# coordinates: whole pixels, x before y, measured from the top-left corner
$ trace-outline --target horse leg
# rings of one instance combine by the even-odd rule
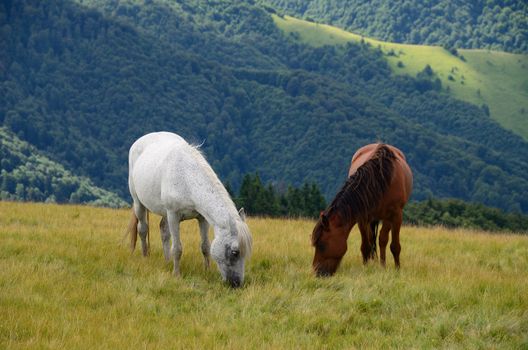
[[[139,235],[141,239],[142,251],[142,256],[147,256],[149,252],[149,248],[147,240],[148,231],[149,231],[147,215],[148,213],[147,209],[138,201],[134,201],[134,212],[138,220],[138,225],[137,227]]]
[[[361,251],[363,258],[363,263],[366,265],[370,257],[371,252],[370,235],[370,227],[369,225],[364,223],[365,222],[358,222],[358,226],[360,231],[362,240],[361,241]]]
[[[400,229],[402,221],[402,214],[401,210],[394,221],[393,220],[392,227],[392,235],[390,248],[395,262],[396,268],[400,268],[400,261],[399,257],[401,249],[399,238]]]
[[[391,226],[390,222],[388,220],[384,220],[382,226],[381,230],[379,234],[380,260],[381,265],[385,268],[386,262],[386,247],[388,243],[389,233]]]
[[[208,270],[210,265],[210,258],[209,260],[210,252],[210,246],[208,236],[209,224],[206,219],[202,216],[199,216],[198,219],[200,231],[201,239],[201,250],[204,257],[204,265],[206,270]]]
[[[166,261],[170,261],[170,233],[166,217],[162,217],[162,218],[160,222],[160,233],[162,242],[163,250],[164,257]]]
[[[179,228],[181,219],[181,216],[176,213],[172,211],[167,211],[167,220],[169,228],[170,233],[172,237],[172,243],[171,252],[173,259],[174,263],[174,267],[173,274],[176,278],[180,276],[180,261],[182,253],[182,247],[180,239],[180,232]]]

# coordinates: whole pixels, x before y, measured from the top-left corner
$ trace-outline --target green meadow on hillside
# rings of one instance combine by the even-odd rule
[[[158,230],[154,228],[152,234],[152,255],[142,258],[137,250],[132,256],[122,238],[129,216],[128,210],[103,209],[92,207],[0,202],[0,348],[15,349],[46,348],[60,349],[107,348],[125,349],[148,348],[266,348],[270,349],[369,348],[528,348],[528,279],[528,236],[509,234],[486,234],[472,231],[403,227],[402,232],[402,269],[395,271],[391,258],[386,270],[376,264],[362,265],[359,250],[359,233],[354,229],[349,240],[349,251],[335,277],[323,279],[314,278],[310,267],[313,251],[308,239],[314,223],[308,220],[250,218],[248,222],[253,234],[254,252],[246,270],[246,284],[242,289],[232,290],[222,283],[216,268],[204,272],[200,250],[197,224],[188,221],[182,225],[182,279],[176,281],[171,274],[171,265],[163,260]],[[152,227],[156,227],[159,219],[152,215]]]
[[[328,25],[315,23],[287,16],[281,17],[272,14],[275,24],[286,33],[295,33],[303,41],[315,46],[344,44],[349,41],[359,42],[363,40],[375,47],[380,47],[394,72],[398,74],[407,74],[415,76],[429,65],[440,80],[444,88],[448,88],[456,97],[479,106],[487,105],[492,118],[496,120],[504,127],[522,136],[528,140],[528,55],[514,54],[484,50],[471,50],[459,49],[457,57],[442,47],[391,43],[368,38]]]

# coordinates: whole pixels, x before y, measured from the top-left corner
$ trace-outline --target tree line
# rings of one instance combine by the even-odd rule
[[[239,207],[244,207],[246,211],[249,215],[276,217],[297,217],[316,218],[326,206],[326,201],[317,184],[305,182],[301,187],[296,187],[289,185],[285,188],[278,188],[270,183],[264,184],[259,176],[257,172],[254,174],[246,174],[243,179],[239,191],[238,195],[233,195],[235,204]]]
[[[518,233],[528,233],[528,215],[517,213],[508,213],[500,209],[486,206],[478,203],[471,203],[456,199],[438,199],[430,198],[423,201],[411,201],[404,209],[404,224],[419,226],[443,226],[449,228],[460,228],[481,230],[494,232],[503,231]],[[259,174],[245,174],[238,194],[234,194],[230,186],[226,186],[238,208],[244,207],[248,214],[254,216],[279,217],[300,217],[317,219],[322,211],[326,208],[327,204],[325,199],[316,183],[305,183],[300,187],[274,185],[270,183],[264,185]]]
[[[119,207],[128,206],[127,202],[111,192],[97,187],[88,178],[76,176],[59,164],[50,160],[33,147],[20,140],[5,128],[0,128],[0,156],[2,168],[0,172],[0,200],[35,201],[58,203],[80,203],[99,206]],[[258,173],[250,173],[243,176],[242,182],[236,195],[229,183],[226,187],[238,208],[244,207],[247,213],[252,216],[317,218],[327,204],[318,184],[314,182],[307,182],[297,187],[290,184],[278,183],[264,183]],[[404,222],[411,225],[424,226],[440,225],[450,228],[459,227],[495,231],[528,232],[528,216],[518,213],[508,213],[500,209],[488,207],[475,203],[469,203],[455,199],[436,199],[430,198],[424,201],[411,201],[404,210]]]
[[[424,201],[408,203],[404,210],[404,223],[419,226],[432,226],[439,225],[451,228],[465,228],[490,231],[507,231],[519,233],[528,233],[528,215],[524,215],[519,213],[509,213],[497,208],[487,207],[478,203],[469,203],[455,199],[436,199],[430,198]]]

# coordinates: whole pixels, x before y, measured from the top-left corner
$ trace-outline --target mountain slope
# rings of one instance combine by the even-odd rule
[[[44,156],[33,147],[20,139],[4,128],[0,127],[0,147],[1,169],[0,178],[0,199],[5,200],[18,200],[55,202],[64,203],[84,203],[94,205],[114,207],[122,207],[128,204],[113,193],[95,186],[89,179],[76,176],[59,164]]]
[[[528,144],[490,119],[481,108],[453,99],[420,79],[393,75],[382,53],[365,44],[349,43],[341,47],[314,47],[293,41],[276,27],[270,15],[261,8],[242,2],[211,2],[196,0],[183,3],[155,1],[145,3],[141,1],[117,2],[85,1],[82,5],[66,0],[45,2],[26,0],[0,5],[1,57],[5,63],[0,72],[0,122],[22,138],[78,174],[89,177],[97,185],[127,197],[127,149],[136,138],[150,131],[167,130],[179,133],[191,142],[202,143],[205,154],[222,179],[237,188],[244,173],[258,171],[264,182],[289,183],[317,182],[328,198],[333,195],[346,177],[351,155],[362,145],[380,140],[396,145],[405,152],[415,174],[414,199],[422,199],[430,196],[453,197],[476,201],[514,211],[528,211],[528,160]]]
[[[281,17],[274,14],[273,18],[276,24],[287,34],[295,33],[300,40],[314,46],[343,44],[350,41],[357,42],[364,41],[382,50],[394,73],[415,76],[421,72],[428,66],[432,69],[431,78],[438,78],[444,88],[449,90],[455,97],[489,110],[491,117],[496,120],[504,127],[514,132],[528,140],[528,55],[513,54],[480,50],[457,50],[456,55],[441,47],[401,44],[385,42],[368,38],[327,25],[319,24],[287,16]]]
[[[480,0],[472,1],[450,0],[431,0],[427,1],[409,0],[398,1],[382,0],[347,0],[343,1],[327,0],[258,0],[259,3],[263,3],[289,15],[322,23],[331,24],[364,35],[391,42],[442,46],[450,48],[487,49],[521,53],[528,53],[528,4],[522,0]]]

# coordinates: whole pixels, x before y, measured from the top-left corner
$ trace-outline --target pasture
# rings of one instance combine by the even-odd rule
[[[151,215],[151,257],[143,258],[138,250],[132,255],[122,237],[130,215],[129,211],[76,206],[0,202],[0,348],[19,349],[150,348],[154,349],[197,348],[337,349],[342,348],[528,348],[528,236],[495,234],[438,228],[403,227],[401,233],[401,270],[395,270],[392,256],[388,253],[388,268],[384,269],[374,263],[363,266],[359,249],[360,237],[356,226],[349,239],[349,250],[335,277],[323,279],[315,278],[311,270],[313,249],[310,245],[310,235],[314,222],[307,220],[249,218],[248,223],[253,235],[254,251],[246,270],[246,285],[236,291],[222,283],[215,266],[208,272],[204,271],[197,223],[193,221],[182,223],[183,256],[181,262],[182,279],[172,278],[172,264],[163,260],[158,226],[159,218]]]
[[[315,23],[288,16],[280,17],[273,14],[273,19],[276,25],[287,34],[297,33],[300,40],[316,47],[324,45],[339,45],[350,41],[357,42],[363,40],[376,48],[380,48],[386,56],[388,62],[395,74],[406,74],[414,76],[430,64],[436,76],[441,81],[443,89],[448,89],[457,98],[479,106],[486,104],[489,108],[491,117],[504,127],[518,134],[528,141],[528,124],[525,117],[528,112],[528,55],[514,54],[484,50],[470,50],[462,49],[458,50],[458,54],[464,57],[464,61],[443,48],[436,46],[402,44],[380,41],[349,32],[333,26]]]

